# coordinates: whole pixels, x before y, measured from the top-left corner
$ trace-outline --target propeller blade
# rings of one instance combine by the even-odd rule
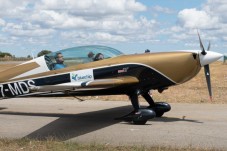
[[[207,51],[211,50],[210,49],[210,40],[208,46]]]
[[[204,68],[205,75],[207,83],[208,90],[209,92],[210,99],[212,102],[212,96],[211,83],[210,74],[209,65],[205,65]]]
[[[206,52],[202,43],[199,32],[198,31],[197,29],[198,38],[199,36],[200,47],[202,51],[201,53],[202,55],[206,55]]]

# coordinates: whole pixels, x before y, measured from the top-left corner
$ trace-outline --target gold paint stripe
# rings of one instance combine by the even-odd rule
[[[24,73],[36,68],[40,66],[35,62],[31,62],[33,63],[21,64],[16,66],[1,72],[0,73],[0,82],[7,82],[8,80],[17,76]]]

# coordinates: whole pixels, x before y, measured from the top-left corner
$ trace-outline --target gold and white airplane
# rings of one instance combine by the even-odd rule
[[[205,51],[199,35],[199,37],[201,50],[150,53],[126,55],[115,49],[103,46],[84,46],[71,48],[48,54],[23,63],[0,73],[0,97],[3,99],[17,97],[39,96],[57,94],[78,96],[97,95],[111,95],[124,94],[129,96],[134,110],[130,113],[122,117],[123,120],[132,121],[136,124],[145,124],[150,119],[157,117],[161,117],[163,114],[171,109],[170,104],[163,102],[155,102],[149,94],[149,90],[157,90],[161,92],[169,87],[181,84],[191,79],[196,76],[202,67],[204,67],[210,96],[212,98],[210,78],[209,64],[217,60],[222,57],[222,54],[210,51]],[[148,108],[141,108],[138,101],[138,95],[142,95],[149,104]],[[208,50],[211,48],[209,43]]]

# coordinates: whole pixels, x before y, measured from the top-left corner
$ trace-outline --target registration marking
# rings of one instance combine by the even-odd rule
[[[1,84],[0,87],[0,97],[5,97],[21,95],[30,93],[29,92],[29,88],[31,87],[34,87],[35,85],[35,81],[31,80],[27,80],[29,81],[22,81],[11,83],[5,84]]]

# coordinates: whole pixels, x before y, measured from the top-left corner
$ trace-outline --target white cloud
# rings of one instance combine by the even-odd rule
[[[40,44],[44,45],[49,44],[48,42],[50,38],[51,37],[40,38],[42,37],[28,37],[23,40],[27,43],[34,44]]]
[[[72,28],[81,28],[92,27],[96,24],[93,24],[98,21],[88,20],[83,19],[85,18],[74,16],[72,16],[66,13],[61,13],[50,10],[43,10],[36,14],[33,14],[31,17],[31,18],[34,22],[38,22],[41,24],[47,25],[50,28],[61,28],[65,29]]]
[[[223,0],[208,0],[206,4],[204,5],[203,10],[210,14],[210,15],[214,16],[218,16],[220,20],[220,22],[226,23],[227,21],[226,22],[227,16],[226,12],[227,8],[227,1]]]
[[[56,29],[58,32],[63,33],[74,33],[74,35],[70,34],[66,37],[75,39],[75,36],[80,37],[75,40],[83,38],[89,38],[89,41],[101,41],[102,40],[106,42],[126,41],[128,40],[133,41],[137,41],[139,36],[138,35],[143,34],[143,38],[140,38],[140,40],[145,39],[147,40],[155,35],[155,29],[158,23],[154,20],[149,20],[145,17],[135,18],[134,13],[140,11],[146,10],[146,7],[142,4],[133,0],[127,0],[107,1],[101,0],[97,1],[93,0],[86,0],[81,2],[75,1],[71,1],[67,0],[63,1],[52,0],[50,1],[42,1],[36,5],[36,12],[31,15],[31,21],[38,24],[42,27]],[[83,40],[87,42],[88,40]]]
[[[102,32],[86,33],[88,32],[65,32],[61,34],[62,38],[67,39],[69,39],[75,43],[89,44],[100,43],[108,43],[123,42],[128,40],[124,37],[125,36],[110,34],[111,33]]]
[[[16,41],[15,37],[7,37],[3,35],[0,35],[0,44],[3,45],[11,45],[15,43]]]
[[[5,21],[4,20],[0,18],[0,26],[4,26],[5,25]]]
[[[51,10],[59,11],[63,10],[67,10],[69,12],[73,14],[80,15],[87,15],[96,16],[99,14],[103,15],[116,14],[124,14],[127,12],[133,12],[142,11],[146,10],[146,6],[134,0],[116,0],[112,1],[100,0],[88,0],[78,1],[64,0],[58,1],[60,0],[51,0],[45,1],[47,0],[41,0],[41,1],[37,6],[38,9]]]
[[[23,36],[30,37],[35,36],[33,37],[43,36],[47,36],[53,33],[55,31],[52,29],[43,29],[39,27],[41,26],[37,25],[33,25],[30,23],[23,23],[19,24],[11,23],[7,23],[5,27],[2,30],[7,33],[8,33],[13,36]]]
[[[10,0],[4,1],[6,0],[0,0],[0,17],[5,18],[9,18],[13,19],[11,18],[17,19],[24,18],[26,16],[31,14],[32,10],[30,7],[30,5],[36,0],[19,0],[21,1],[15,0]]]
[[[221,0],[207,0],[207,2],[202,5],[201,4],[201,8],[191,8],[180,10],[177,16],[177,24],[171,27],[167,27],[166,29],[162,30],[162,34],[165,34],[169,36],[168,42],[180,42],[185,43],[184,45],[188,47],[193,47],[193,49],[195,48],[196,44],[197,43],[198,43],[197,33],[196,29],[199,29],[202,41],[203,41],[205,48],[208,44],[208,41],[211,41],[212,48],[217,48],[218,47],[222,49],[222,47],[224,47],[227,37],[226,39],[227,29],[227,1]],[[222,44],[220,46],[220,43],[224,43]],[[216,44],[219,43],[219,45]]]
[[[1,29],[0,34],[4,35],[4,40],[1,38],[2,44],[5,39],[10,39],[10,42],[23,45],[37,45],[35,46],[51,45],[54,47],[65,45],[70,46],[77,44],[104,44],[123,43],[121,42],[130,43],[156,42],[160,40],[154,38],[159,28],[159,23],[154,19],[140,15],[140,12],[147,10],[147,7],[142,3],[135,0],[116,0],[112,1],[100,0],[85,0],[81,1],[63,0],[23,0],[19,1],[13,0],[6,1],[0,0],[1,5],[0,8],[0,23]],[[168,13],[169,9],[163,7],[163,10],[158,10]]]
[[[93,41],[97,40],[112,41],[137,41],[139,36],[141,40],[148,40],[154,36],[156,31],[157,23],[155,20],[149,20],[144,17],[135,17],[135,13],[146,10],[148,8],[141,3],[134,0],[117,0],[113,1],[99,0],[85,0],[81,1],[61,0],[45,0],[33,1],[23,0],[19,2],[15,0],[7,1],[0,0],[4,6],[5,12],[0,10],[0,17],[3,16],[8,21],[0,20],[0,25],[2,25],[2,31],[12,36],[29,37],[44,37],[54,33],[58,35],[65,32],[73,33],[77,35],[79,31],[90,37]],[[137,35],[144,34],[141,36]]]
[[[192,28],[207,29],[218,28],[218,26],[219,18],[216,16],[212,16],[205,11],[201,10],[201,11],[194,8],[190,9],[185,9],[179,12],[178,14],[178,18],[181,25],[186,28]]]
[[[171,14],[175,12],[175,11],[169,8],[165,7],[162,7],[157,5],[153,7],[152,6],[152,10],[156,12],[166,13],[167,14]]]
[[[64,0],[60,1],[58,0],[54,0],[46,1],[44,0],[36,4],[36,12],[32,14],[30,19],[34,22],[37,22],[44,25],[55,28],[64,28],[62,29],[71,28],[86,28],[99,29],[106,30],[111,28],[109,27],[118,27],[121,29],[131,28],[129,29],[135,28],[138,24],[137,20],[134,19],[134,13],[140,11],[146,10],[146,6],[134,0],[118,0],[114,1],[98,0],[100,1],[92,0],[76,1]]]

